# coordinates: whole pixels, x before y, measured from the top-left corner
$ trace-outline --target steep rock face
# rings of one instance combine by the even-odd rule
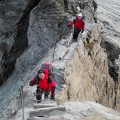
[[[2,1],[0,2],[1,10],[1,16],[0,23],[1,27],[0,32],[1,36],[0,37],[0,50],[2,50],[1,53],[1,61],[0,69],[1,67],[0,74],[0,85],[2,85],[12,73],[13,73],[16,61],[16,60],[22,53],[26,48],[28,44],[27,35],[27,31],[26,33],[28,26],[29,14],[31,10],[32,9],[38,4],[39,0],[36,0],[32,2],[31,0],[25,1],[20,1],[11,0],[7,1]]]
[[[0,17],[1,15],[0,20],[0,26],[1,24],[0,33],[1,35],[6,34],[4,33],[14,30],[11,28],[14,28],[18,22],[21,17],[23,13],[23,11],[26,7],[30,0],[23,0],[25,1],[21,0],[17,0],[19,1],[14,0],[10,0],[6,1],[7,0],[1,0],[0,3]]]
[[[120,105],[119,107],[120,103],[119,105],[120,101],[120,95],[119,97],[120,93],[120,84],[118,85],[117,98],[117,108],[116,106],[117,110],[120,110]],[[118,77],[118,81],[120,81],[120,61],[119,63],[118,61],[119,65]],[[119,62],[120,60],[120,55],[119,57]]]
[[[70,1],[66,0],[69,1],[66,3],[68,3],[67,7],[67,11],[71,14],[76,16],[77,13],[78,15],[81,11],[83,13],[83,17],[86,19],[89,19],[89,23],[91,21],[97,22],[96,16],[95,12],[97,8],[97,2],[96,4],[95,0],[90,0],[92,1],[87,0],[83,1],[85,0],[68,0]]]
[[[66,86],[65,84],[63,90],[61,93],[60,99],[64,101],[65,100],[85,100],[94,101],[109,107],[114,108],[115,98],[115,84],[113,80],[110,76],[109,73],[107,56],[104,50],[100,48],[101,39],[100,34],[101,30],[99,26],[95,25],[93,28],[93,31],[92,29],[90,37],[91,35],[90,41],[93,42],[93,49],[87,51],[82,42],[79,42],[78,48],[74,50],[73,57],[72,55],[71,59],[65,68],[65,80]]]
[[[34,0],[27,2],[26,8],[24,8],[23,15],[19,17],[18,23],[15,27],[15,31],[13,32],[12,36],[10,36],[13,41],[14,42],[9,45],[9,49],[7,47],[7,51],[4,53],[5,55],[3,59],[2,52],[0,52],[0,60],[2,60],[2,64],[1,64],[3,68],[0,69],[1,70],[1,74],[0,78],[1,84],[8,78],[8,80],[4,85],[0,87],[0,113],[0,115],[7,106],[10,101],[14,101],[17,98],[14,96],[19,95],[19,88],[21,84],[25,84],[23,83],[31,78],[25,77],[29,74],[28,73],[32,71],[36,65],[47,51],[48,50],[52,47],[52,45],[56,39],[55,39],[57,36],[57,32],[58,34],[62,32],[64,24],[65,23],[67,19],[65,17],[66,15],[61,14],[64,7],[64,2],[60,1],[61,2],[57,1],[57,3],[55,0],[47,2],[49,1],[45,0],[47,1],[41,0],[40,4],[38,0],[32,1]],[[40,37],[38,32],[38,36],[32,36],[32,31],[35,35],[34,31],[38,29],[39,27],[43,27],[42,29],[47,30],[42,32],[42,33]],[[20,104],[15,102],[16,109],[20,108]],[[43,38],[42,37],[46,39],[41,39],[46,41],[42,41],[42,45],[39,40],[39,39]],[[47,43],[48,39],[49,39],[48,35],[51,35],[50,41]],[[35,15],[31,13],[37,10],[38,10],[36,14]],[[32,25],[32,22],[36,22],[37,26]],[[38,21],[34,18],[36,18],[38,17],[40,21]],[[37,37],[38,43],[34,41]],[[41,10],[41,12],[39,16],[37,16],[38,15],[40,11],[39,10]],[[31,11],[30,20],[29,19],[29,15]],[[39,3],[38,8],[35,6],[38,4]],[[49,23],[47,23],[47,18],[49,21]],[[41,16],[45,16],[42,19]],[[54,32],[52,34],[52,28]],[[45,19],[46,23],[43,22]],[[27,29],[28,31],[28,37],[27,34]],[[28,28],[28,24],[29,25],[29,31]],[[8,41],[10,42],[8,36]],[[48,43],[49,43],[51,44],[49,46]],[[42,22],[42,26],[40,26],[41,24]],[[30,28],[33,27],[32,30]],[[58,18],[54,18],[57,17],[58,15]],[[53,25],[54,27],[50,26]],[[33,11],[30,10],[34,9],[33,10]],[[48,12],[51,11],[51,13]],[[41,15],[42,12],[43,15]],[[48,18],[49,15],[49,20]],[[35,28],[38,27],[37,29]],[[42,11],[43,8],[43,12]]]
[[[31,65],[30,63],[26,61],[28,63],[23,63],[23,61],[21,61],[21,56],[22,54],[33,47],[28,43],[33,43],[35,48],[36,43],[38,47],[36,48],[36,54],[40,54],[38,56],[32,59],[36,59],[33,64],[36,64],[43,56],[52,45],[55,44],[56,38],[65,28],[66,27],[62,27],[66,24],[67,18],[65,17],[64,10],[65,8],[64,1],[59,1],[51,0],[53,1],[43,0],[38,0],[32,1],[34,0],[30,0],[28,1],[17,1],[19,2],[13,1],[8,1],[10,2],[3,1],[0,3],[1,9],[1,27],[0,34],[1,32],[0,41],[0,57],[1,63],[0,68],[0,85],[2,85],[13,73],[16,65],[17,66],[18,66],[18,62],[15,61],[19,61],[19,65],[23,66],[23,71],[27,71],[26,66]],[[30,15],[30,13],[33,8],[36,8],[32,11],[31,16]],[[20,60],[16,60],[20,57]],[[38,8],[36,6],[39,4]],[[4,6],[8,6],[9,7],[4,7]],[[35,43],[33,42],[38,41]],[[29,16],[30,17],[30,21],[29,18]],[[44,49],[42,48],[45,47]],[[31,63],[33,62],[32,60]]]
[[[97,16],[99,24],[103,27],[102,34],[102,41],[101,46],[105,49],[106,49],[107,54],[108,58],[109,73],[110,75],[113,79],[115,83],[116,89],[116,103],[118,108],[120,98],[119,95],[119,89],[120,83],[119,79],[120,65],[120,57],[119,59],[120,53],[120,43],[119,39],[120,35],[120,23],[119,19],[120,19],[119,13],[120,13],[119,9],[119,5],[120,1],[116,0],[112,1],[113,0],[107,1],[109,0],[103,1],[105,0],[97,0],[98,6],[97,12]]]
[[[90,35],[91,36],[90,41],[94,43],[94,47],[91,51],[87,46],[86,48],[86,43],[87,42],[83,41],[80,38],[79,43],[74,43],[69,46],[69,50],[64,57],[60,60],[59,59],[60,53],[64,52],[64,50],[65,46],[64,41],[60,41],[59,45],[56,46],[55,55],[56,53],[55,59],[53,64],[55,68],[61,68],[57,70],[55,70],[55,79],[57,74],[56,96],[58,101],[58,102],[62,102],[70,100],[71,101],[87,100],[92,101],[98,102],[106,106],[108,106],[114,108],[115,96],[115,87],[113,79],[112,79],[108,73],[109,72],[108,67],[107,55],[106,55],[104,50],[100,47],[100,41],[101,43],[100,34],[101,28],[97,25],[95,25]],[[5,117],[6,116],[7,120],[11,118],[6,115],[13,116],[14,116],[20,106],[20,96],[17,94],[14,98],[10,103],[8,108],[4,110],[4,115],[0,118],[4,118],[6,120]],[[35,91],[36,87],[36,86],[32,87],[28,86],[28,82],[24,88],[24,98],[25,106],[31,107],[31,105],[34,101],[35,100],[35,96],[33,96],[33,92]],[[27,80],[34,76],[39,69],[39,67],[43,61],[47,61],[52,62],[52,59],[53,51],[49,51],[49,52],[45,58],[41,61],[39,63],[35,68],[34,71],[30,71],[24,78],[24,80]],[[62,92],[60,89],[60,83],[61,81],[63,85]],[[97,119],[97,117],[93,115],[93,119]],[[62,46],[58,49],[57,48],[58,46]],[[99,115],[100,119],[104,117],[101,118],[101,114]],[[109,118],[107,115],[105,118]],[[57,96],[57,92],[58,94],[59,92],[58,97]],[[62,75],[64,78],[63,80]],[[94,111],[93,114],[95,114]]]
[[[40,47],[41,51],[41,54],[39,54],[43,57],[46,52],[54,45],[57,43],[59,39],[58,38],[59,34],[66,29],[67,21],[68,20],[64,12],[64,3],[63,1],[59,1],[59,2],[54,0],[50,1],[46,0],[45,1],[41,1],[37,7],[33,9],[30,16],[28,32],[29,46],[35,45],[36,44]]]
[[[25,37],[27,34],[28,38],[29,39],[26,39],[28,43],[28,46],[23,55],[22,55],[17,59],[16,63],[15,70],[8,83],[7,86],[0,95],[1,97],[2,95],[7,93],[7,95],[1,98],[0,97],[0,101],[2,104],[0,110],[5,108],[6,107],[8,102],[7,101],[11,101],[10,106],[15,104],[15,108],[12,106],[9,111],[11,116],[20,108],[20,99],[17,91],[19,86],[21,85],[22,81],[26,81],[33,77],[33,73],[32,69],[36,66],[36,63],[40,60],[43,55],[42,53],[46,53],[52,46],[56,39],[57,35],[62,32],[66,23],[66,14],[63,15],[62,9],[64,9],[63,5],[64,7],[63,1],[56,1],[52,0],[48,2],[47,0],[41,0],[38,6],[33,9],[30,15],[29,25],[28,30],[28,32],[25,28]],[[72,58],[68,63],[65,70],[65,75],[66,85],[62,86],[65,87],[61,93],[60,100],[64,101],[67,100],[82,100],[86,99],[88,100],[92,100],[111,107],[114,108],[116,95],[115,92],[115,85],[112,79],[109,75],[107,56],[106,56],[104,51],[100,46],[101,39],[99,35],[100,31],[100,27],[96,27],[94,28],[92,33],[88,39],[95,44],[93,50],[89,51],[91,50],[85,48],[83,43],[80,41],[79,45],[77,49],[75,49],[74,54]],[[92,18],[94,14],[87,14],[87,19],[90,25],[90,21],[94,22]],[[17,52],[17,56],[18,56],[22,53]],[[36,71],[39,69],[40,64],[39,64]],[[14,81],[14,86],[10,84]],[[12,91],[12,96],[13,100],[11,100],[11,93]],[[18,97],[13,97],[15,96],[16,93]],[[5,98],[6,100],[5,102],[4,100]],[[60,50],[59,55],[61,52]],[[73,72],[76,71],[77,69],[77,72]],[[50,39],[50,41],[47,40]],[[19,44],[19,42],[16,43]],[[14,49],[11,50],[14,51]],[[43,60],[46,61],[46,59]],[[50,61],[50,59],[47,60]],[[90,11],[91,13],[91,8]],[[27,23],[28,25],[28,20]],[[20,81],[18,82],[15,81]],[[7,114],[9,113],[4,113]]]

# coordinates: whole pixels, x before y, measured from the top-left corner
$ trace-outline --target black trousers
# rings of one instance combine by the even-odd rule
[[[74,27],[73,40],[73,42],[76,42],[79,34],[81,30],[78,29]]]
[[[36,95],[36,99],[39,101],[41,101],[42,97],[43,92],[44,94],[44,98],[47,99],[50,92],[49,90],[44,91],[37,86]]]
[[[48,89],[44,91],[37,86],[36,94],[36,98],[38,102],[40,102],[42,98],[42,94],[44,93],[44,98],[47,99],[49,95],[50,91],[49,89]],[[55,99],[55,86],[52,87],[51,95],[51,99]]]
[[[57,87],[53,86],[52,85],[51,97],[51,99],[55,99],[55,88]]]

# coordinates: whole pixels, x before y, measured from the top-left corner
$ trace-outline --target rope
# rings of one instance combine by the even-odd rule
[[[61,33],[61,34],[56,37],[53,50],[53,54],[52,63],[54,62],[55,52],[55,51],[57,40],[66,30],[65,28]]]

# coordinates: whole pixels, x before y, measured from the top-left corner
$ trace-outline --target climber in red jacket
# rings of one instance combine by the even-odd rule
[[[70,21],[69,25],[68,23],[68,27],[71,27],[73,24],[74,26],[73,41],[76,42],[77,42],[77,39],[80,32],[83,33],[85,28],[85,23],[82,17],[82,13],[78,14],[78,16],[72,21]]]
[[[32,79],[29,84],[31,86],[35,85],[36,84],[37,85],[36,96],[37,101],[40,102],[42,98],[42,94],[44,93],[44,98],[47,99],[50,91],[51,93],[51,99],[55,99],[55,82],[53,78],[53,75],[52,77],[50,73],[49,75],[50,70],[52,67],[51,68],[48,66],[52,65],[48,63],[43,63],[41,66],[40,70],[38,71],[38,75],[36,77],[32,78]]]

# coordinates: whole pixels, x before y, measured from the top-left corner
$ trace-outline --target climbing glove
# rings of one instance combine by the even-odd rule
[[[29,82],[29,86],[33,86],[34,84],[34,78],[31,78],[33,79]]]

